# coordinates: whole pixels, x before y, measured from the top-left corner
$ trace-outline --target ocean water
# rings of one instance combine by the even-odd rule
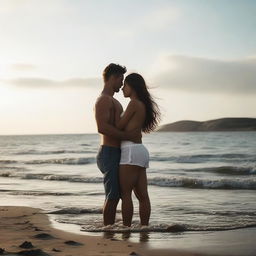
[[[133,232],[128,236],[135,241],[152,241],[173,239],[173,232],[191,232],[220,231],[256,227],[256,132],[195,132],[173,133],[154,133],[143,136],[143,141],[150,153],[150,167],[147,171],[149,190],[152,208],[149,231],[146,236],[141,236],[138,229],[139,220],[138,209],[138,203],[134,197],[134,204],[135,212],[133,222]],[[102,215],[101,211],[104,200],[104,192],[101,173],[97,168],[95,158],[99,144],[99,138],[97,134],[77,135],[41,135],[19,136],[0,136],[0,187],[1,205],[21,205],[42,208],[55,222],[77,227],[88,234],[97,235],[102,234]],[[117,218],[116,233],[123,232],[120,226],[121,220],[120,205],[119,203]]]

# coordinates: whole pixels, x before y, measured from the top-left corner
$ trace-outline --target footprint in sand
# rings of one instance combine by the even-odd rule
[[[84,244],[70,240],[68,241],[63,242],[68,245],[76,246],[80,246]]]
[[[27,249],[34,248],[34,247],[31,242],[27,241],[24,242],[20,245],[18,246],[21,248]]]
[[[32,237],[34,237],[35,238],[44,240],[55,239],[55,237],[47,233],[41,233],[39,234],[38,234]]]
[[[28,256],[51,256],[40,249],[34,249],[36,250],[31,250],[21,251],[17,253],[17,255]]]

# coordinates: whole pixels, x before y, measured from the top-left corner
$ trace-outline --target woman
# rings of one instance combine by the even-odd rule
[[[133,190],[139,201],[139,210],[141,226],[148,226],[151,209],[147,188],[146,168],[148,168],[149,158],[149,153],[142,143],[140,136],[135,142],[127,141],[121,141],[121,156],[119,173],[119,177],[121,192],[123,225],[130,227],[132,222],[133,212],[132,192]],[[131,99],[125,111],[117,122],[117,128],[128,131],[139,129],[144,133],[148,133],[154,130],[160,120],[160,112],[157,105],[148,91],[146,84],[142,76],[136,73],[132,73],[125,78],[124,82],[123,91],[124,97],[128,97]]]

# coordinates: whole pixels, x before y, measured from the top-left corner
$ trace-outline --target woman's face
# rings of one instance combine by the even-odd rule
[[[124,83],[124,87],[123,85],[122,89],[124,97],[130,97],[132,93],[132,88],[128,85],[130,84]]]

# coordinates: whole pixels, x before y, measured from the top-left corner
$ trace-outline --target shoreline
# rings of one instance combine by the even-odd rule
[[[181,250],[165,249],[153,249],[142,243],[133,243],[128,241],[124,241],[116,239],[108,239],[97,236],[82,235],[61,230],[54,228],[50,221],[48,216],[44,213],[42,209],[22,206],[0,206],[0,255],[18,256],[19,255],[46,256],[50,255],[67,256],[99,255],[118,256],[136,255],[141,256],[189,256],[210,255],[189,252]]]
[[[159,240],[150,238],[151,232],[147,233],[129,233],[132,234],[138,234],[140,235],[132,238],[129,234],[119,232],[107,233],[97,232],[89,232],[81,231],[77,225],[73,224],[59,223],[50,216],[50,220],[53,226],[59,229],[78,234],[84,233],[88,236],[100,236],[109,239],[117,239],[121,241],[126,241],[135,244],[143,243],[144,248],[151,249],[167,250],[171,253],[166,255],[172,255],[173,251],[176,252],[174,255],[180,255],[176,253],[180,252],[195,253],[191,255],[204,255],[227,256],[255,256],[256,246],[254,239],[256,232],[256,226],[235,229],[211,231],[191,231],[163,233],[163,234],[167,234],[168,237]],[[159,256],[163,254],[155,254]]]

